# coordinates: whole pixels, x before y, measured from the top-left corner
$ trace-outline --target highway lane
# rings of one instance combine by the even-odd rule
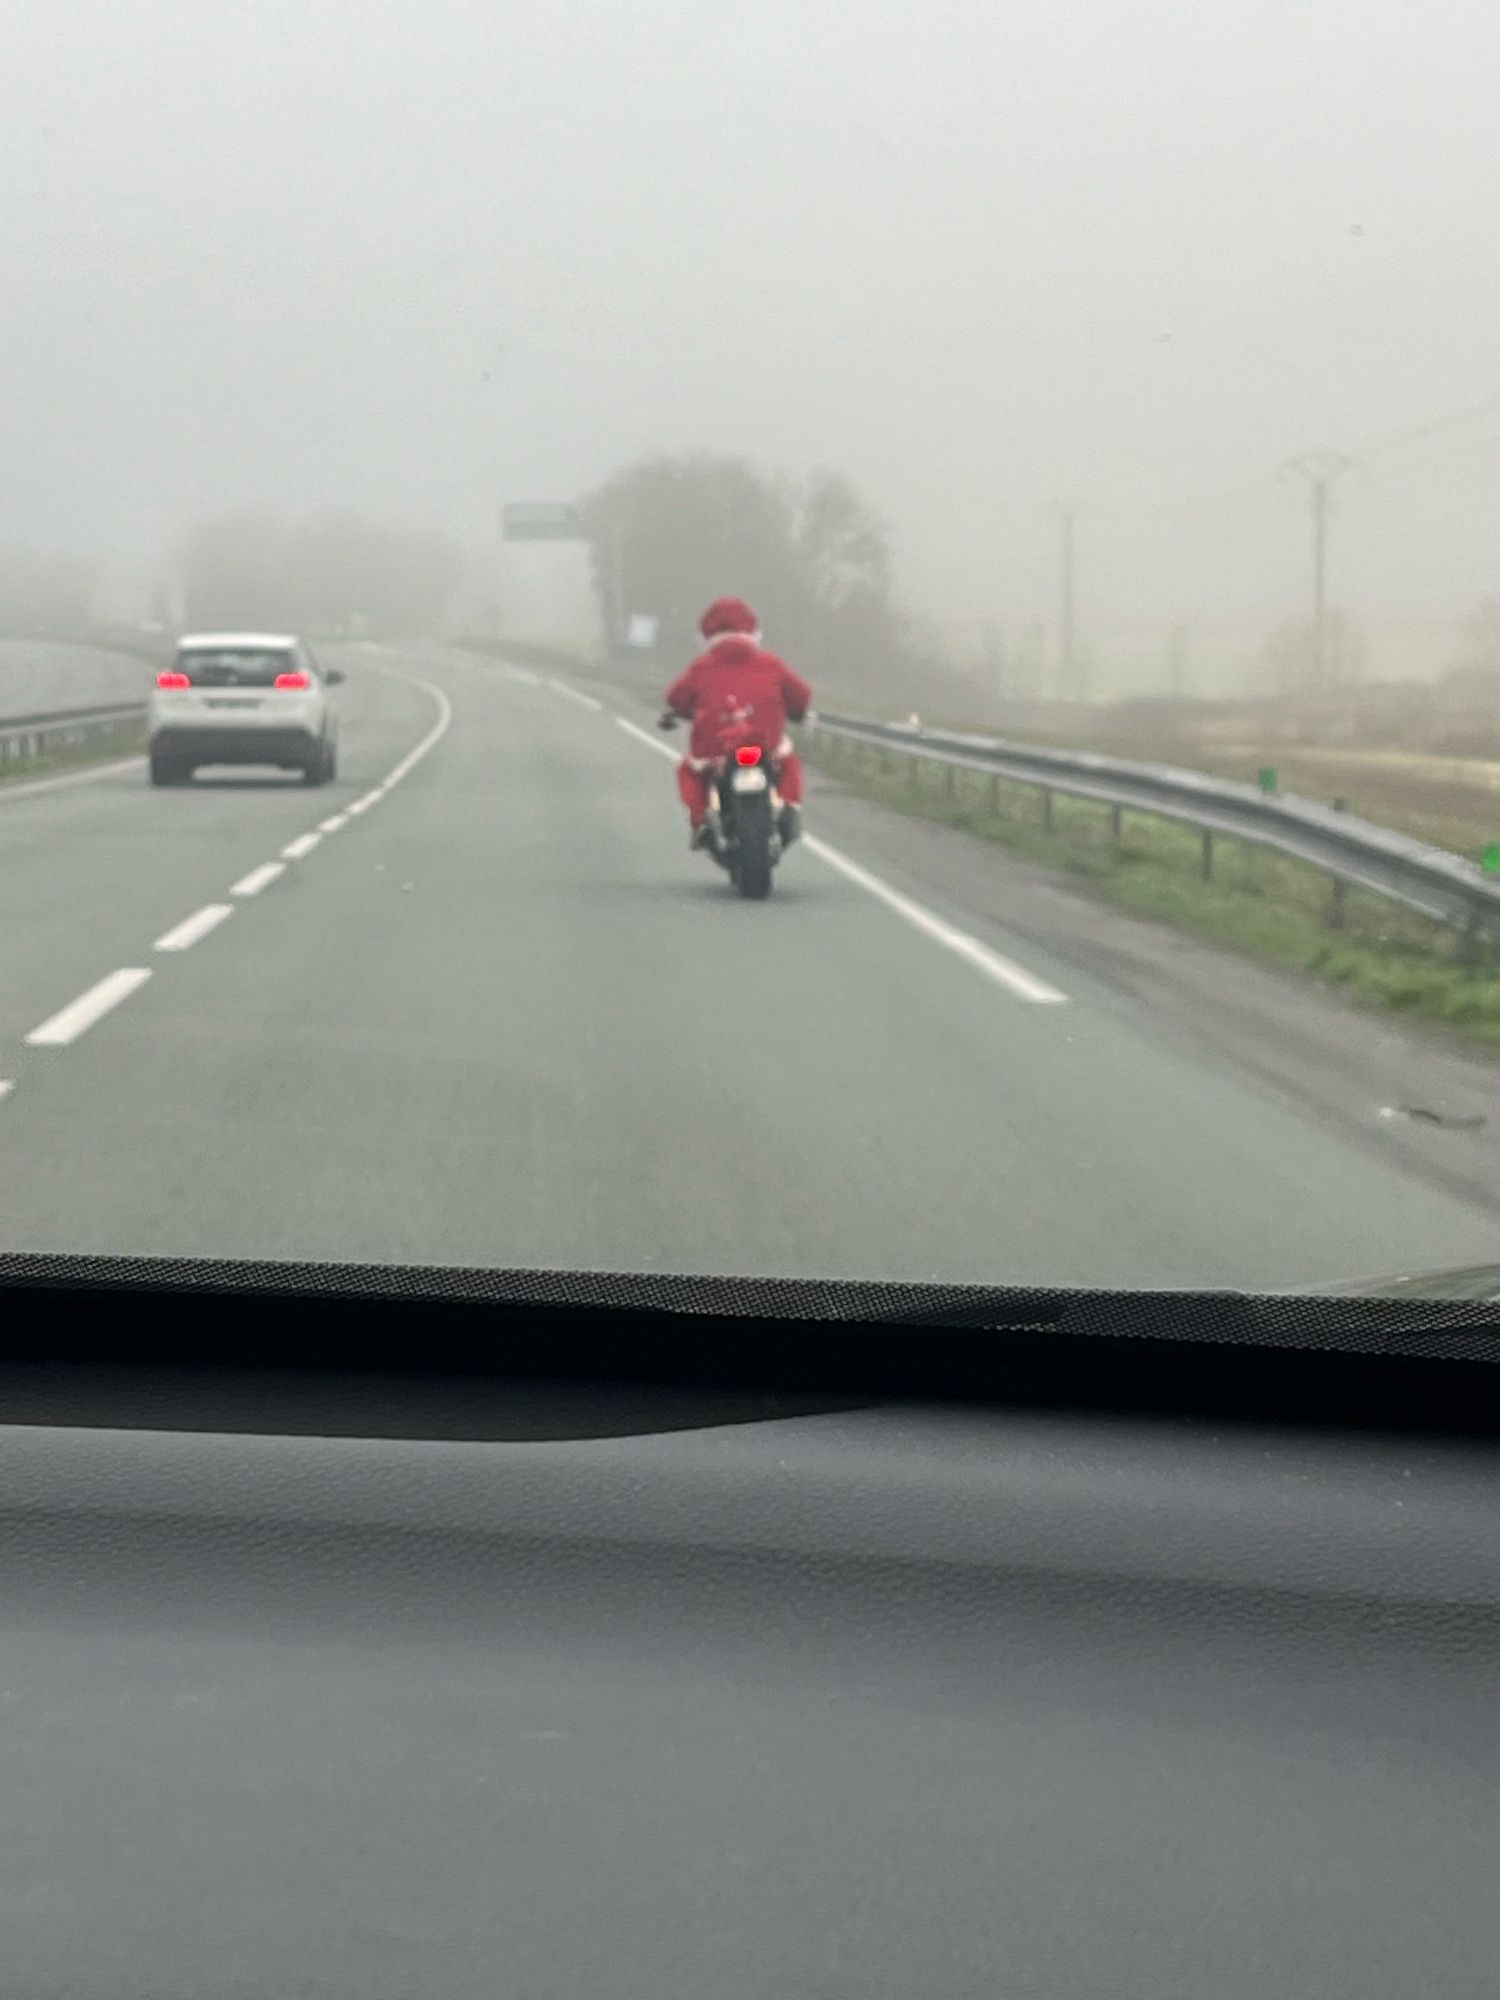
[[[140,760],[101,774],[68,773],[35,786],[0,786],[0,1051],[4,1051],[113,967],[152,965],[154,941],[206,904],[225,901],[232,884],[375,784],[434,719],[432,700],[408,678],[371,670],[358,653],[351,656],[351,682],[339,692],[343,732],[338,779],[327,787],[309,788],[295,774],[222,769],[203,773],[183,789],[151,789]],[[0,1052],[0,1077],[14,1076],[5,1054]]]
[[[685,844],[668,768],[605,707],[487,662],[427,650],[387,662],[446,693],[454,726],[397,785],[180,954],[152,954],[152,943],[336,808],[331,794],[255,785],[156,794],[125,778],[0,808],[0,1076],[16,1086],[0,1105],[0,1243],[18,1249],[1108,1284],[1299,1284],[1492,1257],[1497,1217],[1356,1146],[1130,1010],[1078,965],[959,907],[892,908],[889,871],[873,884],[795,851],[768,906],[744,906]],[[433,730],[434,697],[349,654],[344,799]],[[113,972],[149,967],[155,976],[61,1048],[26,1046],[36,1024]],[[1018,988],[985,968],[986,953],[1026,975]],[[1054,1004],[1024,998],[1025,978],[1066,996]]]

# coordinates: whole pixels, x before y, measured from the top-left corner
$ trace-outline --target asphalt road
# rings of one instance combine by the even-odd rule
[[[832,846],[790,854],[769,905],[744,905],[686,844],[666,762],[592,693],[454,653],[348,648],[340,782],[317,792],[277,776],[202,777],[188,790],[151,791],[138,764],[0,796],[0,1084],[0,1245],[17,1249],[1059,1283],[1293,1285],[1495,1259],[1500,1211],[1480,1175],[1466,1194],[1396,1142],[1353,1130],[1225,1045],[1195,1036],[1076,947],[1080,913],[1009,931],[992,901],[1012,866],[988,849],[931,848],[928,831],[815,793],[811,820]],[[1217,960],[1227,1004],[1251,975]],[[1357,1031],[1320,1001],[1330,1043]]]

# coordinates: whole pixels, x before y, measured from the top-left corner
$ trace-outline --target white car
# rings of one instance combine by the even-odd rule
[[[337,712],[327,690],[345,679],[341,671],[321,668],[306,643],[294,636],[251,633],[210,633],[185,636],[178,641],[173,667],[159,674],[148,707],[148,739],[151,784],[168,785],[186,782],[198,767],[208,765],[269,765],[301,771],[307,784],[323,785],[336,775]]]

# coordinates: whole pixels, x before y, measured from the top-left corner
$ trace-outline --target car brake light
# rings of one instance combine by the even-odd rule
[[[295,671],[276,675],[274,687],[281,690],[306,690],[310,684],[307,674],[300,671]]]
[[[186,673],[170,670],[161,672],[157,675],[157,685],[159,689],[177,690],[188,689],[192,684],[190,678]]]
[[[760,747],[752,745],[740,746],[736,751],[736,762],[743,767],[752,767],[759,764],[762,754]]]

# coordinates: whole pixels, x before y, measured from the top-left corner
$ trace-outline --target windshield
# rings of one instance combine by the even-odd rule
[[[0,1249],[1053,1286],[1319,1288],[1500,1266],[1500,290],[1490,254],[1500,13],[1389,1],[869,6],[427,0],[237,8],[221,0],[10,1],[0,91],[0,359]]]

